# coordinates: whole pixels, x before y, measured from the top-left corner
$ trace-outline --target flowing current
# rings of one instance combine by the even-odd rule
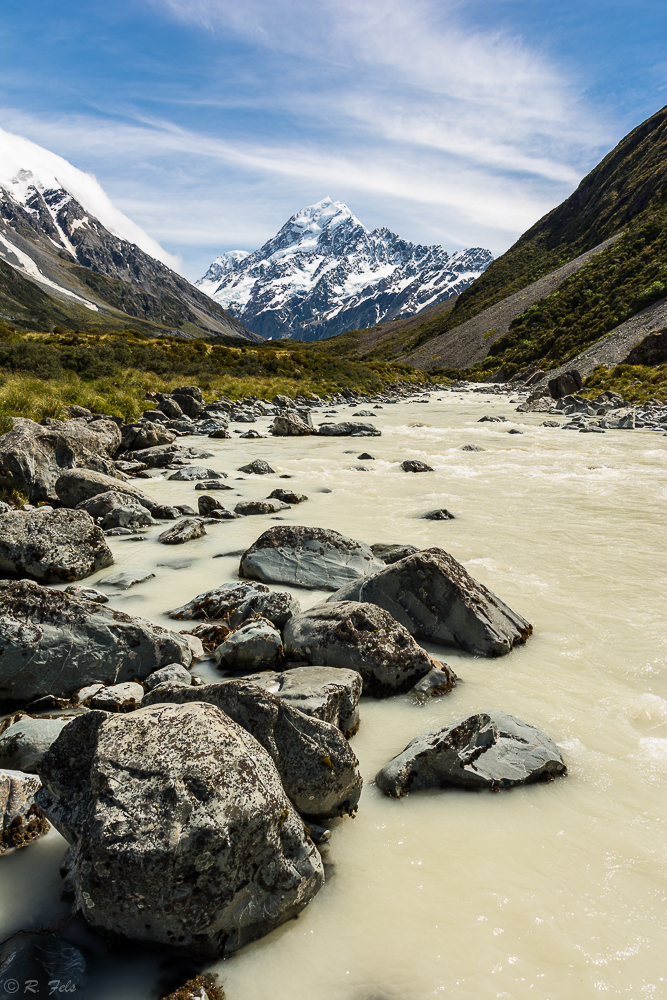
[[[432,997],[568,1000],[600,996],[667,997],[667,671],[665,667],[665,436],[642,430],[585,434],[540,426],[545,414],[517,414],[508,397],[436,391],[428,404],[409,402],[374,410],[382,438],[183,439],[216,454],[201,464],[228,473],[237,492],[216,494],[229,507],[240,499],[261,499],[279,485],[307,494],[310,500],[281,514],[285,522],[331,528],[363,541],[441,546],[461,561],[470,572],[534,625],[534,636],[508,656],[490,661],[429,644],[427,650],[452,665],[462,681],[451,694],[419,706],[403,695],[380,701],[361,699],[361,726],[352,743],[366,781],[357,817],[332,821],[324,887],[300,916],[213,968],[230,1000],[417,1000]],[[557,781],[494,794],[434,789],[390,801],[372,783],[376,772],[417,734],[486,708],[499,708],[545,730],[561,747],[570,773]],[[189,626],[169,620],[164,612],[237,575],[238,554],[274,523],[269,517],[251,517],[207,526],[208,536],[177,547],[155,543],[162,528],[150,528],[143,543],[112,537],[116,566],[86,580],[92,585],[118,568],[152,570],[156,577],[119,594],[108,587],[112,606],[177,629]],[[1,932],[46,925],[69,911],[58,897],[58,866],[66,843],[53,829],[44,839],[0,861]],[[94,1000],[154,1000],[169,957],[128,950],[92,960]],[[164,502],[197,504],[194,484],[170,482],[161,474],[136,484]],[[235,478],[237,467],[257,457],[268,459],[277,475]],[[397,464],[408,457],[433,465],[433,474],[405,474]],[[330,594],[275,585],[292,591],[306,608]],[[433,507],[448,507],[455,521],[420,520],[418,515]],[[215,664],[203,662],[192,670],[213,681]],[[506,423],[477,423],[483,414],[508,417]],[[360,463],[356,456],[365,450],[377,457]],[[479,453],[460,450],[467,443],[484,448]],[[269,418],[254,425],[265,434]],[[338,408],[340,420],[353,410]]]

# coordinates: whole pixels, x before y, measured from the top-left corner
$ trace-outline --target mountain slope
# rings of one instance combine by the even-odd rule
[[[268,338],[285,337],[306,340],[326,339],[354,328],[366,327],[401,316],[410,316],[461,293],[493,260],[489,251],[478,248],[462,250],[450,256],[439,246],[417,246],[382,227],[369,232],[344,204],[327,198],[294,214],[272,240],[250,255],[236,250],[218,257],[197,285],[252,330]]]
[[[104,328],[133,325],[151,334],[169,333],[198,338],[221,335],[258,339],[184,278],[135,244],[111,232],[46,170],[46,182],[29,169],[22,168],[12,175],[0,156],[0,259],[24,280],[16,282],[4,267],[0,272],[0,320],[25,329],[42,329],[57,324],[86,328],[92,325]],[[24,282],[36,289],[33,295]]]

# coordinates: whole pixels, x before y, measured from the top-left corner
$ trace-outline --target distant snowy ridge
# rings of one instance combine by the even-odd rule
[[[482,248],[464,249],[450,255],[440,246],[419,246],[406,241],[384,227],[369,232],[344,203],[326,198],[297,212],[269,242],[253,253],[232,250],[217,257],[196,285],[251,330],[267,338],[323,339],[352,329],[372,326],[386,320],[415,314],[464,291],[494,260],[490,252]]]

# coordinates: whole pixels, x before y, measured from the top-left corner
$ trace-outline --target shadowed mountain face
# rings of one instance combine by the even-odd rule
[[[365,328],[390,319],[412,315],[455,296],[470,285],[493,260],[489,251],[480,248],[466,249],[450,255],[440,246],[417,246],[382,227],[369,232],[344,204],[326,199],[295,214],[270,241],[252,254],[234,250],[217,258],[197,285],[256,333],[268,338],[324,339],[352,329]]]
[[[216,303],[175,272],[133,244],[111,233],[63,188],[46,188],[29,171],[21,171],[14,183],[0,188],[0,257],[15,273],[0,268],[0,320],[27,329],[43,329],[49,325],[134,327],[156,335],[164,332],[194,338],[222,335],[258,339],[230,316]]]

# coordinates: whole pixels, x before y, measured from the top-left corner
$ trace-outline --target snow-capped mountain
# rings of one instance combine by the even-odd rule
[[[115,208],[94,177],[84,173],[60,157],[22,138],[0,130],[0,266],[0,312],[0,320],[30,329],[48,329],[53,323],[77,327],[104,319],[122,329],[135,320],[143,321],[147,333],[172,332],[191,338],[219,334],[259,339],[154,254],[168,261],[172,259],[157,242]]]
[[[419,246],[405,240],[384,227],[369,231],[344,203],[327,198],[292,215],[276,236],[255,252],[231,251],[216,258],[196,285],[251,330],[267,338],[323,339],[349,330],[373,326],[385,320],[412,315],[464,291],[493,261],[490,251],[478,248],[460,250],[450,256],[441,246]]]

